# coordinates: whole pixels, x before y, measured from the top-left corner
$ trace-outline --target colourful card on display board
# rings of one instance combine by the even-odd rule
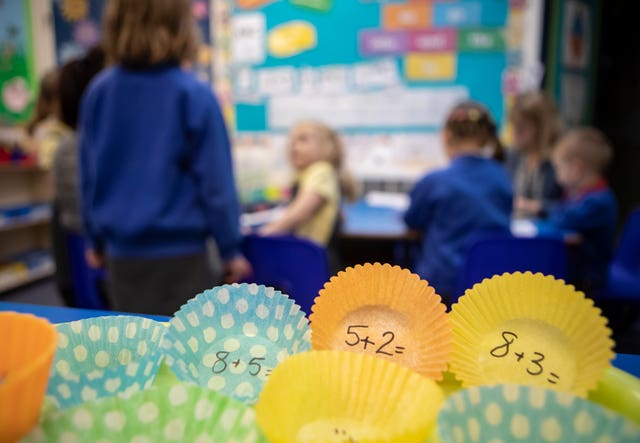
[[[294,5],[311,9],[319,11],[324,12],[330,11],[333,5],[333,0],[290,0],[290,3]]]
[[[401,31],[389,31],[374,29],[363,30],[359,34],[359,51],[362,56],[395,55],[405,54],[408,50],[408,33]]]
[[[455,54],[451,53],[443,53],[439,54],[410,54],[405,57],[405,75],[410,80],[436,80],[440,81],[447,80],[452,80],[456,77],[457,65],[457,59]]]
[[[453,29],[430,29],[430,30],[411,31],[409,38],[409,52],[450,52],[455,50],[457,46],[457,32]]]
[[[482,23],[482,4],[479,2],[458,2],[452,3],[435,3],[433,10],[433,24],[437,27],[454,27],[477,26]]]
[[[504,30],[501,28],[485,28],[487,29],[461,30],[459,32],[459,48],[460,52],[500,52],[506,50],[506,42]]]
[[[253,9],[261,7],[273,1],[274,0],[236,0],[237,5],[241,8],[246,9]]]
[[[385,29],[407,30],[428,28],[431,24],[432,14],[431,7],[423,3],[409,3],[405,4],[393,4],[385,5],[383,11],[383,21]]]

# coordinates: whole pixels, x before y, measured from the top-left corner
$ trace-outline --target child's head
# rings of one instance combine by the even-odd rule
[[[69,127],[75,129],[78,123],[78,117],[81,98],[86,88],[95,75],[100,72],[104,65],[104,53],[101,47],[94,47],[82,58],[67,62],[60,70],[59,86],[60,94],[60,119]]]
[[[58,115],[59,111],[58,70],[53,70],[44,74],[40,81],[39,89],[39,93],[36,104],[33,117],[28,127],[28,131],[32,134],[38,124],[49,117]]]
[[[541,154],[545,159],[549,156],[552,148],[559,136],[562,128],[558,111],[552,99],[542,91],[532,91],[518,95],[512,108],[509,117],[514,129],[514,148],[526,152],[535,152]]]
[[[332,164],[336,169],[340,169],[342,165],[344,156],[344,148],[341,140],[338,134],[332,129],[322,123],[314,121],[304,121],[296,124],[291,130],[289,142],[289,154],[291,163],[296,170],[301,170],[313,163],[319,161],[326,161]]]
[[[560,139],[553,153],[552,157],[558,182],[564,187],[570,189],[579,189],[602,177],[613,156],[611,145],[605,135],[599,130],[592,128],[579,128],[569,132]]]
[[[487,149],[491,149],[491,155],[498,160],[503,158],[503,149],[497,133],[497,127],[488,109],[482,104],[471,101],[466,101],[455,106],[450,113],[446,121],[443,131],[443,139],[446,151],[449,157],[454,157],[461,154],[485,154]]]
[[[198,34],[195,22],[192,16],[190,0],[109,0],[105,9],[104,26],[104,46],[110,62],[136,68],[142,68],[164,63],[180,63],[194,58],[198,47]]]
[[[298,171],[304,170],[308,166],[319,161],[326,161],[333,165],[339,175],[342,194],[348,199],[355,199],[358,193],[358,186],[344,168],[345,147],[340,136],[335,130],[320,122],[314,121],[303,121],[298,123],[291,129],[289,140],[289,156],[292,166]]]

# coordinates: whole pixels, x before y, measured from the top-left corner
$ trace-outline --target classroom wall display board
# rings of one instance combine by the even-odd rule
[[[486,104],[499,122],[503,120],[505,105],[503,90],[516,88],[514,75],[505,76],[521,63],[520,49],[524,25],[521,12],[526,7],[526,1],[489,0],[407,1],[377,0],[235,0],[231,22],[231,72],[235,105],[238,152],[244,166],[252,159],[264,169],[265,149],[279,150],[282,158],[287,132],[297,121],[305,119],[319,120],[339,130],[346,140],[350,168],[364,180],[413,180],[429,169],[442,165],[445,161],[438,132],[449,110],[459,101],[472,98]],[[280,171],[281,162],[270,169]]]
[[[589,124],[592,116],[595,86],[595,71],[598,47],[597,48],[601,0],[568,0],[563,2],[553,2],[552,19],[552,30],[549,43],[549,79],[548,86],[552,94],[557,100],[561,114],[565,123],[570,127]]]
[[[34,101],[37,83],[35,76],[35,62],[33,58],[33,46],[31,28],[29,0],[5,0],[0,2],[0,123],[12,124],[25,122],[30,116]]]
[[[83,55],[87,50],[99,43],[101,39],[102,15],[106,0],[55,0],[53,9],[56,46],[56,58],[59,64]],[[200,77],[207,82],[213,81],[210,17],[210,5],[208,0],[192,0],[192,12],[197,22],[203,42],[199,51],[195,67]]]

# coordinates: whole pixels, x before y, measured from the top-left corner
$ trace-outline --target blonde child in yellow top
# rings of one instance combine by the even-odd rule
[[[264,235],[284,234],[289,233],[309,239],[323,246],[327,246],[333,234],[339,214],[341,196],[352,200],[357,193],[355,184],[344,168],[344,148],[339,136],[335,131],[321,123],[313,121],[299,122],[291,131],[289,143],[289,159],[297,174],[292,201],[287,207],[282,217],[262,228],[259,232]]]

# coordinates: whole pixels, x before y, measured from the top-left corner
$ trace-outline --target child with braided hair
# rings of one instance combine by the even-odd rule
[[[500,232],[509,232],[513,195],[510,180],[499,160],[503,158],[503,150],[497,134],[497,127],[487,108],[479,103],[468,101],[455,106],[448,116],[442,134],[443,143],[450,162],[449,166],[426,175],[415,186],[410,195],[410,205],[404,217],[407,227],[424,233],[421,255],[414,267],[414,271],[429,282],[446,301],[460,294],[455,293],[469,240],[474,234],[485,231]]]

